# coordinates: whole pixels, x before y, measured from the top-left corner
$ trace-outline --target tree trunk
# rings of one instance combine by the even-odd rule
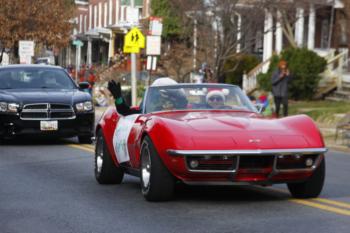
[[[2,62],[3,58],[3,54],[5,50],[5,48],[3,48],[1,49],[0,60],[0,65]]]

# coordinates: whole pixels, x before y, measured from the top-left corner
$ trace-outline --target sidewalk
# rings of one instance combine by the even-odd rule
[[[327,148],[334,150],[350,153],[350,140],[346,139],[342,139],[342,137],[340,133],[338,135],[337,141],[335,141],[335,135],[336,131],[335,128],[328,128],[320,127],[320,130],[322,134],[324,137],[325,143]]]

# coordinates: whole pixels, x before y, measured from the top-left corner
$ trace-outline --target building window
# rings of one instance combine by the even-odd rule
[[[130,5],[131,3],[131,1],[129,0],[121,0],[121,5]]]
[[[134,0],[135,2],[135,6],[142,7],[143,5],[143,0]]]
[[[135,6],[142,7],[143,5],[143,0],[134,0],[134,2]],[[121,5],[123,5],[130,6],[131,4],[131,0],[121,0]]]

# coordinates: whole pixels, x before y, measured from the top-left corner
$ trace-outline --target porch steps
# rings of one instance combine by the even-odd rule
[[[350,82],[344,82],[344,80],[342,84],[342,88],[341,90],[337,90],[330,95],[331,96],[326,97],[326,100],[339,101],[346,101],[350,102]]]
[[[319,86],[317,91],[314,97],[316,99],[322,99],[327,95],[334,91],[335,89],[336,91],[337,85],[335,82],[328,82],[321,86]]]

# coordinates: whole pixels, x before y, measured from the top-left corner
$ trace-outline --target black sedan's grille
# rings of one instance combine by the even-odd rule
[[[30,104],[24,105],[24,106],[21,112],[20,118],[23,120],[61,120],[74,119],[75,117],[75,113],[71,105],[59,104],[41,103],[39,104]]]
[[[33,109],[34,110],[46,110],[48,106],[48,104],[33,104],[31,105],[25,105],[24,109],[29,110]]]
[[[71,106],[70,105],[58,104],[50,104],[51,109],[56,109],[61,110],[65,109],[66,110],[70,110],[71,108]]]
[[[44,118],[48,118],[48,113],[46,112],[22,112],[21,117],[23,119],[31,119],[36,118],[34,119]]]

